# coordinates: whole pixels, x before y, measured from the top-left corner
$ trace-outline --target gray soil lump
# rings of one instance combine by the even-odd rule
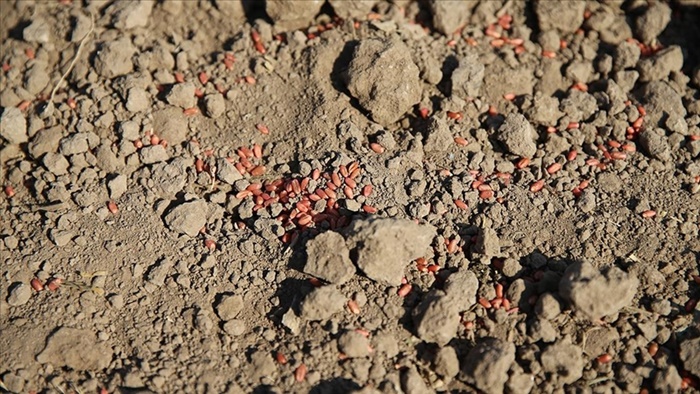
[[[465,99],[478,96],[484,79],[485,71],[484,65],[480,63],[477,54],[469,54],[459,60],[459,66],[453,71],[451,79],[452,87],[452,94]]]
[[[267,0],[265,3],[267,13],[274,22],[275,26],[281,29],[288,30],[293,30],[303,28],[307,26],[312,22],[314,17],[319,11],[324,2],[323,0],[304,0],[300,1],[278,0]]]
[[[631,302],[636,292],[639,282],[637,278],[624,272],[614,266],[603,273],[588,263],[577,263],[567,268],[559,286],[559,292],[565,299],[569,300],[576,312],[591,320],[597,320],[605,316],[613,314]]]
[[[377,0],[329,0],[328,2],[333,8],[336,14],[343,19],[361,19],[367,16],[371,11]]]
[[[686,370],[696,376],[700,376],[700,337],[694,339],[685,341],[681,344],[680,349],[680,357]]]
[[[560,384],[570,384],[576,381],[582,377],[584,365],[584,361],[582,357],[582,350],[575,345],[559,342],[547,348],[541,355],[541,363],[544,371],[557,377]]]
[[[499,129],[498,139],[505,147],[512,154],[523,157],[531,157],[535,154],[537,147],[535,141],[537,134],[531,125],[523,115],[516,113],[509,113],[504,122]]]
[[[410,220],[403,219],[384,219],[379,218],[361,221],[353,221],[348,230],[348,243],[350,250],[355,249],[357,253],[357,266],[372,280],[392,285],[399,285],[404,274],[404,269],[410,261],[424,255],[436,234],[435,227],[428,225],[419,225]]]
[[[304,272],[308,274],[332,283],[341,284],[346,282],[355,274],[355,268],[350,259],[349,254],[349,250],[345,244],[345,240],[340,234],[333,232],[327,232],[319,235],[307,243],[306,249],[308,257],[307,262],[304,268]]]
[[[534,8],[537,18],[540,31],[545,31],[555,29],[565,33],[573,33],[583,23],[584,17],[584,12],[587,2],[575,0],[562,1],[540,0],[535,2]]]
[[[382,39],[374,38],[364,40],[356,47],[349,65],[346,76],[347,87],[351,95],[358,100],[360,105],[369,112],[373,120],[386,126],[395,122],[413,106],[419,102],[421,97],[421,88],[418,68],[411,58],[409,50],[403,42],[396,38],[392,39]]]
[[[186,202],[175,207],[171,211],[167,213],[164,219],[167,226],[173,230],[179,233],[185,234],[194,237],[198,235],[201,228],[206,224],[207,204],[204,200],[195,200],[190,202]]]
[[[41,363],[50,363],[55,367],[61,367],[65,366],[77,370],[101,370],[107,368],[111,361],[112,355],[111,349],[106,343],[96,343],[95,334],[91,331],[72,328],[62,327],[48,338],[46,346],[41,353],[37,354],[37,361]]]
[[[463,25],[467,22],[473,9],[478,3],[478,1],[470,0],[431,0],[429,3],[431,11],[433,15],[433,24],[434,28],[444,34],[452,34]]]
[[[508,379],[508,371],[515,360],[515,345],[496,338],[488,338],[480,343],[469,352],[466,358],[463,369],[466,375],[467,380],[473,384],[482,392],[498,394],[504,392],[504,386]]]
[[[329,318],[335,313],[341,310],[345,304],[346,298],[339,290],[332,286],[324,286],[313,290],[310,294],[306,296],[300,307],[301,317],[305,319],[314,321],[325,320]]]

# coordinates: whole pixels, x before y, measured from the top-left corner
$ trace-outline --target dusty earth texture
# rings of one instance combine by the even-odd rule
[[[697,392],[700,382],[700,45],[700,4],[696,1],[374,1],[161,1],[0,1],[1,177],[0,388],[13,393],[378,393]]]

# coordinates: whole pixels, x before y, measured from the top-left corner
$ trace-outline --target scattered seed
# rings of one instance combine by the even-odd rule
[[[539,180],[534,182],[530,185],[529,191],[534,192],[534,193],[538,192],[542,190],[544,186],[544,180]]]
[[[207,249],[212,250],[216,249],[216,243],[214,240],[210,239],[205,239],[204,241],[204,245]]]
[[[397,292],[398,296],[402,297],[402,298],[407,296],[410,292],[412,289],[412,285],[407,283],[405,284],[404,284],[399,288]]]
[[[199,109],[196,107],[192,107],[184,110],[183,113],[184,115],[189,116],[195,115],[199,113]]]
[[[55,291],[59,288],[62,283],[63,280],[60,278],[52,278],[47,282],[46,287],[49,291]]]
[[[365,197],[369,197],[371,194],[373,190],[373,188],[371,184],[368,184],[364,186],[362,190],[362,195]]]
[[[349,310],[354,314],[358,314],[360,313],[360,309],[359,306],[355,300],[349,300],[347,304]]]
[[[269,130],[267,126],[261,123],[257,124],[255,126],[258,131],[264,135],[268,135],[269,134]]]
[[[597,357],[597,361],[602,364],[608,363],[612,360],[612,356],[609,354],[605,353]]]
[[[279,364],[283,365],[287,364],[288,361],[286,357],[282,352],[278,351],[277,351],[275,355],[276,360]]]
[[[654,342],[651,342],[648,347],[648,352],[651,357],[655,357],[658,351],[659,347],[658,343]]]
[[[200,72],[198,76],[198,78],[202,85],[206,85],[209,80],[208,75],[204,72]]]
[[[554,163],[547,167],[547,173],[551,175],[554,174],[560,170],[561,170],[562,166],[560,163]]]
[[[479,304],[484,307],[484,308],[489,309],[493,306],[491,304],[487,299],[483,298],[480,298],[478,301]]]
[[[504,294],[504,288],[502,284],[498,283],[496,283],[495,286],[496,297],[499,298],[503,298]]]
[[[567,130],[578,129],[580,125],[579,122],[569,122],[569,123],[566,128]]]
[[[625,160],[627,156],[627,154],[623,152],[614,152],[610,153],[611,158],[615,160]]]
[[[108,210],[113,214],[117,214],[118,212],[118,208],[117,204],[113,201],[110,200],[107,205]]]
[[[421,118],[423,119],[427,119],[429,115],[429,109],[424,107],[420,107],[418,111]]]
[[[454,203],[459,209],[466,210],[468,209],[468,206],[464,201],[457,199],[453,201],[455,202]]]
[[[647,210],[643,212],[642,211],[641,216],[644,218],[651,218],[655,216],[656,216],[656,211],[652,210]]]
[[[370,143],[369,145],[370,149],[376,153],[380,154],[384,152],[384,147],[379,144],[375,142],[376,143]]]
[[[573,149],[569,151],[566,156],[567,161],[572,161],[576,159],[578,153],[577,152],[575,149]]]
[[[494,192],[491,190],[481,190],[479,194],[479,198],[486,200],[494,197]]]
[[[454,140],[455,143],[460,146],[466,146],[468,145],[468,141],[465,138],[461,137],[455,137]]]
[[[363,205],[362,210],[363,208],[363,211],[369,214],[373,214],[377,212],[378,211],[377,208],[367,205]]]
[[[44,288],[43,284],[41,282],[38,278],[33,278],[30,282],[31,287],[36,291],[39,292],[43,290]]]
[[[696,307],[698,302],[698,299],[694,299],[692,298],[688,300],[685,305],[685,311],[689,313],[695,310]]]
[[[552,51],[543,50],[542,52],[542,56],[546,58],[554,58],[556,57],[556,53]]]
[[[253,176],[260,176],[264,174],[266,169],[264,166],[260,165],[261,166],[256,166],[250,170],[250,174]]]
[[[4,192],[5,194],[8,198],[12,198],[15,194],[15,190],[13,186],[10,185],[6,185],[4,188]]]
[[[306,366],[302,363],[296,368],[294,373],[295,379],[298,382],[303,382],[305,378],[308,371]]]
[[[528,158],[522,158],[516,162],[515,167],[518,169],[522,169],[530,165],[530,159]]]
[[[510,101],[514,100],[516,96],[514,93],[506,93],[508,94],[504,94],[503,97],[505,100]]]
[[[462,119],[463,117],[462,113],[460,112],[447,111],[446,113],[447,117],[453,120],[458,121]]]

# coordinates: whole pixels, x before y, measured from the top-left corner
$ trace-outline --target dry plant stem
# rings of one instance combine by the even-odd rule
[[[68,75],[72,70],[78,60],[83,48],[89,37],[92,33],[94,29],[95,22],[94,21],[94,15],[91,10],[90,15],[91,25],[89,30],[86,34],[81,40],[78,48],[67,70],[63,74],[52,90],[50,97],[46,106],[44,112],[49,113],[53,110],[53,101],[56,93],[62,83],[64,82]]]

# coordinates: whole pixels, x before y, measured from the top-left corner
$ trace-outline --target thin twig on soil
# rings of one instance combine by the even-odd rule
[[[94,15],[92,11],[90,11],[90,15],[91,25],[89,30],[86,34],[81,40],[77,50],[68,68],[62,75],[52,90],[50,97],[46,106],[44,109],[44,112],[50,114],[52,111],[54,106],[53,102],[55,95],[58,90],[60,86],[65,80],[70,72],[71,72],[77,61],[88,38],[94,30],[95,23],[94,19]]]

